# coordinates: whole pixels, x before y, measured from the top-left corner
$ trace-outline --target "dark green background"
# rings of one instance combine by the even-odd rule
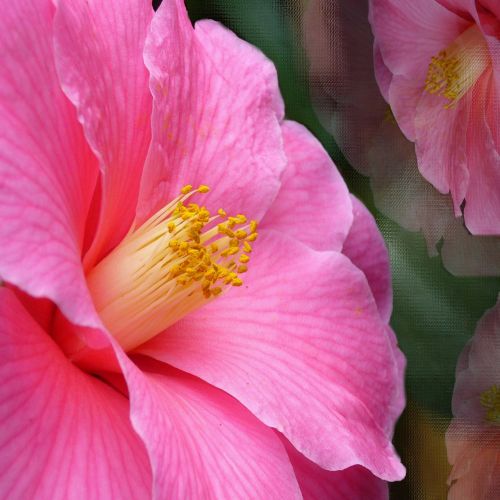
[[[287,117],[306,125],[321,141],[339,168],[351,191],[365,203],[375,216],[390,252],[394,293],[394,310],[391,323],[397,334],[400,346],[408,360],[406,382],[408,406],[396,427],[395,444],[408,470],[407,478],[402,482],[391,485],[391,499],[446,499],[446,480],[449,468],[446,458],[444,435],[451,416],[451,399],[457,358],[464,345],[473,333],[476,323],[486,309],[494,305],[500,286],[500,278],[456,278],[443,268],[439,257],[429,258],[422,234],[405,231],[375,209],[368,179],[358,174],[347,164],[333,138],[321,127],[310,103],[306,55],[300,41],[300,26],[302,9],[306,2],[298,0],[187,0],[187,7],[192,20],[211,18],[221,22],[247,41],[260,48],[275,64],[278,70],[281,91],[285,100]]]

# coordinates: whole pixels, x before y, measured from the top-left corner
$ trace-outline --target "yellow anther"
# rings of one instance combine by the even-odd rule
[[[171,222],[167,225],[169,233],[171,233],[175,230],[176,226],[174,222]]]
[[[195,215],[196,215],[195,213],[187,211],[184,211],[181,216],[181,217],[183,220],[187,220],[191,218]]]
[[[237,253],[238,253],[239,249],[238,247],[231,247],[227,250],[227,254],[229,255],[233,255]]]
[[[258,225],[258,222],[255,220],[251,220],[250,223],[249,230],[250,228],[250,233],[255,233]]]
[[[186,185],[181,189],[181,193],[185,195],[192,191],[192,185],[188,185],[190,184]]]
[[[229,246],[234,247],[239,247],[240,243],[240,241],[236,238],[232,238],[231,240],[230,238]]]
[[[218,247],[216,243],[213,243],[210,245],[210,249],[212,253],[216,253],[218,251]]]
[[[237,230],[235,233],[235,237],[238,239],[243,239],[247,237],[247,235],[246,231],[242,230]]]
[[[226,217],[227,215],[226,211],[221,208],[220,208],[217,213],[222,217]]]
[[[480,402],[483,407],[487,409],[486,420],[493,423],[500,423],[500,386],[492,385],[489,389],[483,392],[480,397]]]
[[[210,269],[205,273],[204,277],[208,280],[211,281],[214,277],[216,273],[214,269]]]
[[[249,241],[244,241],[243,244],[243,248],[245,252],[250,253],[252,251],[252,247],[251,246],[248,242]]]
[[[242,264],[238,266],[237,272],[241,274],[247,272],[248,268],[245,264]]]
[[[210,188],[208,186],[204,185],[200,185],[198,188],[198,192],[202,193],[206,193],[209,192]]]
[[[461,33],[450,45],[431,58],[425,82],[425,90],[429,93],[443,96],[450,101],[444,108],[450,108],[468,92],[491,63],[488,48],[482,32],[474,23],[470,28]]]
[[[219,287],[215,287],[217,288],[212,289],[212,294],[215,296],[217,296],[222,293],[222,288]]]
[[[247,241],[252,242],[253,242],[257,239],[258,235],[258,233],[256,232],[254,232],[247,237]]]
[[[240,254],[239,261],[244,264],[245,264],[249,262],[250,258],[248,255],[242,254],[241,256]]]
[[[231,281],[231,285],[234,286],[239,286],[243,285],[243,281],[239,278],[235,278]]]
[[[178,248],[180,243],[178,240],[170,240],[169,243],[169,247],[173,248],[174,249]]]

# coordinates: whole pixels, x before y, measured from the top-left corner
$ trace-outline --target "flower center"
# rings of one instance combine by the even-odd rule
[[[428,93],[441,95],[450,101],[444,107],[449,108],[455,105],[475,83],[490,63],[487,45],[478,27],[473,25],[456,38],[452,44],[432,58],[429,66],[425,84],[425,89]]]
[[[496,385],[492,385],[489,389],[485,391],[481,394],[480,399],[481,405],[487,409],[486,416],[486,420],[493,423],[500,423],[500,387]]]
[[[125,350],[133,349],[156,335],[188,313],[219,296],[232,286],[241,286],[243,282],[240,275],[246,271],[252,249],[251,243],[257,239],[257,221],[247,222],[245,215],[228,216],[223,209],[219,209],[217,215],[213,215],[203,206],[186,202],[195,193],[207,193],[209,188],[203,185],[194,190],[190,185],[183,187],[179,196],[155,214],[140,227],[131,231],[117,247],[91,271],[86,279],[96,308],[103,322]]]

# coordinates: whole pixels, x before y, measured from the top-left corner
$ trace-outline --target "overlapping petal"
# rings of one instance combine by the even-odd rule
[[[146,498],[151,493],[151,472],[146,450],[133,430],[128,417],[128,404],[126,398],[99,380],[82,372],[67,360],[53,341],[28,314],[11,291],[1,288],[0,293],[0,351],[1,357],[0,418],[2,429],[0,436],[0,497],[16,499],[27,498],[53,499],[82,498],[99,500],[103,498]]]
[[[381,234],[378,229],[373,217],[364,205],[355,197],[351,196],[354,220],[343,246],[342,253],[348,257],[358,269],[365,274],[383,320],[388,323],[392,312],[392,287],[388,252]]]
[[[145,49],[145,62],[151,74],[150,86],[153,94],[152,141],[143,176],[138,213],[139,221],[174,197],[185,184],[208,184],[213,190],[206,197],[208,209],[218,210],[217,201],[224,200],[224,210],[234,213],[244,213],[253,218],[261,218],[279,190],[279,178],[286,162],[282,146],[280,122],[283,116],[283,104],[279,93],[275,68],[263,54],[217,23],[210,21],[198,22],[194,30],[181,0],[162,2],[153,20]]]
[[[230,293],[178,322],[161,335],[140,347],[139,351],[196,375],[233,395],[266,424],[283,432],[296,448],[323,468],[335,470],[358,464],[364,465],[381,478],[400,479],[404,472],[383,429],[388,407],[400,391],[397,370],[391,344],[365,276],[344,255],[333,252],[316,252],[285,236],[272,231],[260,237],[253,254],[253,262],[241,293]]]
[[[487,111],[488,107],[495,109],[499,106],[495,104],[498,95],[491,95],[491,73],[483,76],[476,85],[475,94],[475,102],[471,109],[469,119],[466,144],[470,175],[470,180],[468,184],[466,198],[467,202],[464,211],[464,218],[468,227],[473,234],[500,234],[500,174],[500,139],[494,136],[492,132],[498,132],[498,123],[492,131],[487,122]]]
[[[175,499],[196,498],[216,499],[225,498],[300,498],[300,492],[290,463],[284,448],[276,435],[230,396],[193,377],[151,360],[142,360],[138,365],[144,370],[137,369],[124,355],[120,357],[130,394],[132,423],[147,447],[154,473],[154,497]]]
[[[0,228],[0,278],[14,284],[31,295],[49,297],[66,313],[83,320],[92,312],[81,266],[81,257],[86,219],[97,176],[97,164],[86,143],[74,109],[62,92],[57,78],[52,47],[52,25],[54,8],[50,0],[21,0],[17,2],[3,2],[0,23],[0,49],[2,56],[0,75],[0,210],[2,221]]]
[[[450,44],[464,29],[467,25],[466,21],[440,5],[434,0],[423,0],[416,2],[409,0],[372,0],[370,4],[370,21],[373,32],[385,63],[393,74],[405,75],[407,79],[414,80],[416,86],[423,86],[431,57]],[[417,45],[419,50],[414,50]]]
[[[281,181],[282,187],[260,226],[277,230],[298,240],[317,250],[335,250],[340,251],[351,226],[353,218],[353,210],[346,185],[329,156],[317,140],[303,126],[287,120],[282,126],[286,154],[288,159],[287,165]]]
[[[322,499],[337,500],[382,500],[388,498],[388,486],[386,482],[374,476],[366,469],[360,466],[353,466],[341,471],[329,471],[322,469],[298,452],[286,439],[282,438],[294,469],[304,500],[318,500]]]
[[[127,232],[134,218],[142,170],[151,137],[150,117],[152,100],[148,83],[149,75],[144,65],[143,50],[147,30],[153,14],[151,3],[146,0],[106,1],[58,0],[54,26],[54,41],[57,67],[63,89],[78,110],[78,117],[83,126],[87,140],[99,160],[101,169],[100,190],[101,195],[99,224],[95,241],[88,260],[90,264],[119,242]]]
[[[469,178],[469,165],[471,159],[466,152],[466,141],[470,104],[470,96],[464,96],[455,107],[448,109],[443,106],[441,97],[425,93],[420,99],[415,118],[416,140],[416,150],[419,169],[423,176],[428,180],[442,193],[451,192],[456,215],[460,215],[460,206],[466,194]]]

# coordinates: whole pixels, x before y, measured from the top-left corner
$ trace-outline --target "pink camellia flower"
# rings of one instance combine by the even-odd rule
[[[375,38],[375,70],[380,90],[390,106],[399,126],[409,140],[415,142],[420,173],[442,193],[450,192],[456,216],[464,215],[465,225],[472,234],[500,235],[500,128],[497,123],[500,109],[500,4],[495,0],[370,0],[370,20]]]
[[[500,498],[500,295],[497,302],[493,308],[486,312],[479,322],[474,335],[463,351],[458,361],[452,406],[454,418],[447,432],[446,438],[449,462],[453,466],[449,478],[450,487],[448,500],[466,500],[470,499],[487,500]]]
[[[471,235],[467,230],[462,217],[455,217],[449,194],[442,194],[422,176],[418,169],[414,144],[403,135],[379,90],[374,73],[373,48],[374,42],[368,19],[369,0],[310,0],[304,13],[302,26],[310,67],[310,89],[316,112],[323,125],[332,135],[350,165],[364,175],[369,176],[375,204],[380,211],[410,231],[421,231],[426,239],[429,255],[441,254],[443,265],[454,275],[500,275],[500,237]]]
[[[212,20],[190,25],[182,0],[165,0],[154,16],[147,0],[22,0],[2,3],[0,42],[3,62],[0,72],[0,212],[0,275],[5,285],[0,288],[0,421],[0,494],[1,498],[82,499],[121,498],[378,498],[387,495],[385,480],[400,480],[405,472],[390,442],[394,424],[404,405],[403,380],[404,360],[389,324],[392,297],[387,252],[371,215],[349,192],[325,151],[303,126],[285,120],[274,67],[261,53]]]

